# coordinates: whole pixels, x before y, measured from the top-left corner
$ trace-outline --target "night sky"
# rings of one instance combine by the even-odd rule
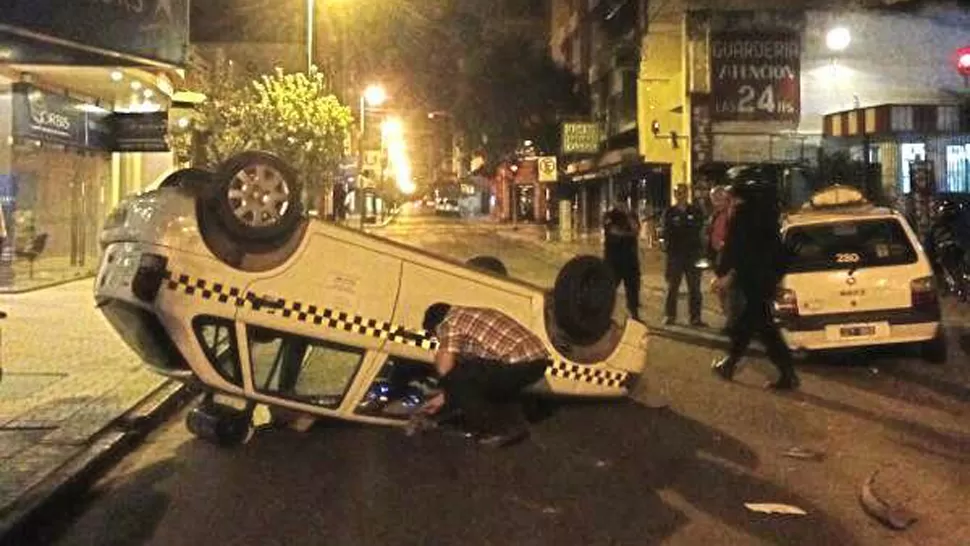
[[[302,42],[305,23],[306,0],[193,0],[191,10],[191,23],[192,40],[198,42],[224,41],[277,42]]]

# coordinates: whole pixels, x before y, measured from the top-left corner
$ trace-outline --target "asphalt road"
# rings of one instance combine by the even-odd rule
[[[76,545],[317,544],[340,545],[455,544],[664,545],[729,544],[828,545],[912,544],[950,546],[970,544],[966,508],[970,503],[970,382],[966,381],[970,335],[965,324],[950,322],[951,359],[945,366],[930,366],[903,352],[857,352],[800,362],[802,390],[785,396],[763,391],[759,385],[773,372],[757,352],[732,385],[717,381],[708,371],[708,363],[723,350],[724,341],[711,330],[657,327],[646,378],[630,402],[549,404],[534,424],[532,439],[504,450],[482,450],[457,437],[435,434],[407,438],[400,430],[321,423],[305,434],[286,430],[262,430],[243,448],[221,449],[190,437],[179,418],[168,422],[73,505],[64,507],[31,541],[36,544]],[[499,235],[485,226],[455,226],[445,220],[407,220],[387,232],[391,237],[463,258],[479,253],[500,255],[512,271],[548,284],[562,258],[544,247]],[[920,520],[906,531],[890,531],[863,513],[858,502],[860,484],[877,469],[879,494],[914,511]],[[776,502],[798,506],[808,515],[766,515],[746,509],[748,502]],[[793,446],[820,452],[821,460],[792,459],[781,454]],[[644,402],[659,393],[671,400],[668,408],[652,409]]]

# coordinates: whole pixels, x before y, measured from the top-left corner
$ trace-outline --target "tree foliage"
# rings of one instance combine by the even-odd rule
[[[339,166],[353,118],[349,108],[341,104],[331,92],[323,75],[315,70],[308,73],[285,73],[280,70],[247,83],[235,76],[232,64],[227,63],[216,68],[201,86],[209,99],[197,110],[194,130],[177,136],[173,144],[180,161],[193,161],[212,168],[234,154],[248,150],[262,150],[274,153],[295,167],[307,189],[319,189]]]

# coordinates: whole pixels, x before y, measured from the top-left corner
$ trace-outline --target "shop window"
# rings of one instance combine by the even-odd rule
[[[301,402],[333,409],[339,406],[362,362],[365,351],[357,348],[316,339],[311,339],[258,327],[249,327],[247,331],[255,390],[261,393],[279,396]]]
[[[948,145],[946,148],[946,186],[944,191],[951,192],[970,192],[970,144],[963,145]]]
[[[428,363],[401,358],[391,355],[388,359],[368,389],[355,411],[359,414],[364,415],[397,419],[406,419],[421,407],[432,393],[437,390],[437,378],[432,366]]]
[[[902,143],[901,150],[902,167],[901,171],[902,175],[901,185],[902,193],[907,194],[911,192],[910,166],[913,161],[921,161],[926,159],[925,143]]]
[[[230,320],[214,317],[201,316],[193,319],[193,329],[205,355],[220,376],[227,381],[242,388],[242,376],[234,330],[234,323]]]

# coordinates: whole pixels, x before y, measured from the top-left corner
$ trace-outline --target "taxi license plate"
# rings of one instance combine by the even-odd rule
[[[839,328],[839,336],[844,338],[863,337],[871,337],[876,335],[877,330],[875,325],[861,325],[857,326],[845,326]]]

